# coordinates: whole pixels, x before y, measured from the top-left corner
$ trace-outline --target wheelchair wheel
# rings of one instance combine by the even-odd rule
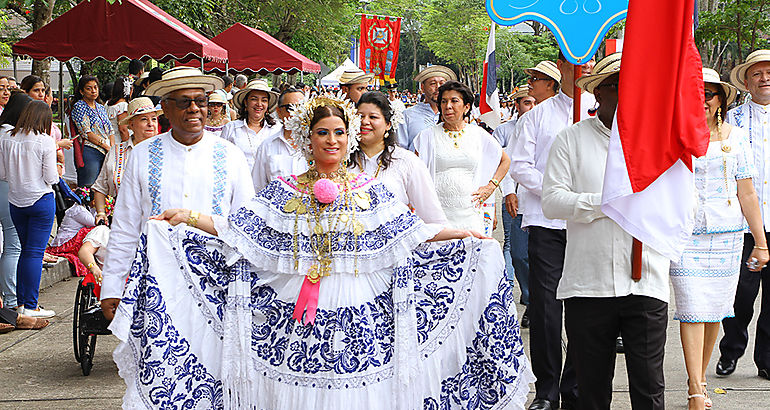
[[[93,334],[86,334],[84,338],[81,341],[82,345],[84,348],[81,353],[81,361],[80,361],[82,373],[84,376],[88,376],[90,372],[93,365],[93,357],[95,350],[97,335]]]
[[[82,305],[83,301],[82,301],[85,290],[81,279],[78,285],[76,292],[73,311],[73,345],[75,357],[77,362],[81,362],[80,336],[79,332],[81,321],[81,313],[88,307]]]

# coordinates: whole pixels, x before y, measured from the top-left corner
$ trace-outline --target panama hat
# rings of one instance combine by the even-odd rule
[[[278,93],[277,93],[271,89],[266,80],[260,79],[256,79],[251,81],[243,88],[234,94],[233,100],[236,110],[241,110],[243,103],[247,96],[252,91],[260,91],[265,92],[268,96],[269,101],[268,104],[268,111],[272,111],[277,104],[278,97]]]
[[[554,62],[545,60],[538,63],[535,67],[529,68],[523,70],[527,75],[533,76],[537,73],[545,74],[547,76],[559,83],[561,82],[561,74]]]
[[[524,85],[520,85],[517,90],[517,91],[510,95],[510,99],[513,100],[524,97],[528,95],[529,86],[525,84]]]
[[[150,98],[146,97],[139,97],[131,100],[128,104],[127,110],[128,116],[127,116],[119,121],[119,125],[126,125],[133,117],[147,113],[154,112],[160,115],[164,112],[155,106]]]
[[[206,92],[210,92],[224,87],[224,83],[222,79],[215,76],[203,74],[199,69],[191,67],[176,67],[163,72],[161,79],[150,84],[144,92],[144,96],[153,96],[162,97],[174,91],[182,89],[202,89]]]
[[[426,80],[430,78],[438,76],[444,78],[448,81],[457,81],[458,79],[454,71],[445,66],[437,65],[431,65],[422,70],[414,77],[414,81],[421,83]]]
[[[223,104],[227,104],[227,102],[220,92],[216,91],[215,91],[210,94],[209,95],[209,104],[214,103]]]
[[[726,82],[721,81],[719,74],[714,70],[710,68],[703,68],[703,77],[704,83],[710,83],[720,85],[724,91],[727,100],[726,105],[730,105],[735,99],[737,95],[737,89],[732,85]]]
[[[764,49],[760,49],[749,54],[745,62],[734,67],[730,74],[730,82],[738,89],[744,92],[748,91],[745,84],[746,72],[752,65],[762,62],[770,62],[770,50]]]
[[[375,73],[366,73],[362,70],[347,70],[343,72],[338,81],[340,85],[359,84],[368,84],[374,79]]]
[[[590,93],[593,93],[595,88],[603,81],[607,78],[619,72],[620,70],[621,59],[622,53],[618,52],[607,56],[598,62],[595,66],[592,74],[581,77],[576,80],[576,86]]]

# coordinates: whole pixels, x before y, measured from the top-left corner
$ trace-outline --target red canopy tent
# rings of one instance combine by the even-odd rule
[[[215,42],[196,32],[147,0],[124,0],[110,4],[106,0],[92,1],[82,2],[38,30],[13,45],[12,50],[14,55],[26,55],[36,59],[51,57],[64,61],[77,57],[88,62],[100,57],[113,62],[121,58],[137,58],[148,57],[161,61],[175,60],[186,61],[197,59],[224,62],[228,59],[228,52]]]
[[[320,65],[314,62],[268,34],[260,30],[248,27],[240,23],[235,24],[212,39],[227,50],[229,55],[229,70],[235,72],[257,73],[261,75],[286,73],[293,74],[300,72],[320,73]],[[224,63],[206,63],[205,67],[206,71],[215,71],[224,72],[226,68]]]

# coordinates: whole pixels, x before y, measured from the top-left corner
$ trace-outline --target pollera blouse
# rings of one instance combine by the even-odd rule
[[[114,131],[105,107],[101,104],[95,103],[95,108],[90,108],[85,101],[79,100],[74,104],[72,114],[72,119],[77,128],[79,135],[83,140],[85,145],[98,150],[103,154],[107,154],[107,150],[87,140],[87,132],[93,132],[98,138],[109,138],[110,135],[114,135]]]

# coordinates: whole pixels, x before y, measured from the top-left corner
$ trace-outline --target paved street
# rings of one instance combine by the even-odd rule
[[[77,278],[70,278],[42,291],[40,301],[43,306],[54,310],[59,314],[46,329],[39,331],[16,331],[0,336],[0,380],[6,380],[0,390],[0,409],[52,409],[75,408],[79,410],[119,408],[124,386],[110,355],[118,341],[112,336],[99,336],[97,344],[93,369],[90,376],[82,376],[79,365],[74,358],[72,344],[72,331],[73,303],[77,282]],[[750,357],[753,347],[753,336],[746,357],[739,361],[735,374],[725,379],[718,379],[709,371],[711,395],[716,409],[757,409],[769,407],[770,383],[756,376],[756,370]],[[686,409],[686,381],[678,331],[678,322],[671,321],[669,325],[665,365],[667,389],[666,397],[667,409]],[[624,356],[618,355],[612,409],[630,409]],[[716,351],[708,368],[712,370],[719,355]],[[727,394],[713,394],[713,388],[722,387]],[[528,343],[529,330],[523,330],[524,340]],[[673,317],[673,310],[669,310],[669,317]],[[503,234],[496,232],[496,237]]]

